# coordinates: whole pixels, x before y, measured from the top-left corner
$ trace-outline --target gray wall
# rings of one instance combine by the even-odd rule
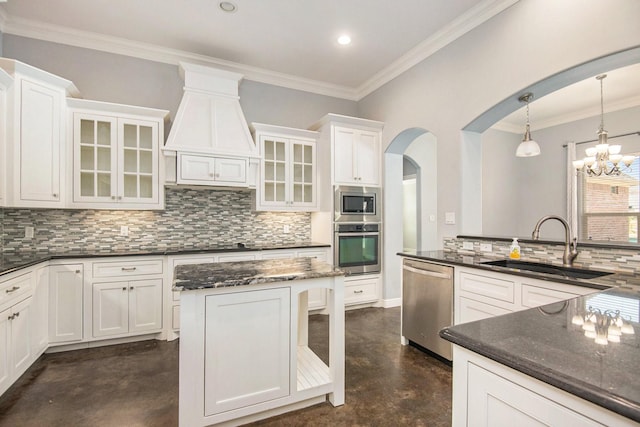
[[[539,130],[535,130],[531,133],[541,148],[541,155],[529,158],[518,158],[513,155],[522,135],[492,130],[486,131],[482,136],[483,156],[482,167],[483,190],[482,194],[483,216],[483,235],[500,237],[529,237],[538,219],[545,215],[554,214],[567,218],[566,206],[566,167],[567,149],[562,147],[569,141],[578,142],[595,139],[600,120],[600,116],[595,116]],[[609,131],[610,136],[640,131],[640,106],[618,111],[605,113],[605,129]],[[544,225],[540,232],[542,238],[564,239],[564,230],[558,223],[552,222]],[[576,157],[580,159],[584,157],[584,145],[579,145],[576,150]],[[622,153],[627,153],[639,146],[625,143]],[[609,142],[613,145],[617,141],[613,139]]]
[[[169,110],[173,120],[182,96],[184,83],[179,75],[177,66],[98,51],[5,34],[3,42],[4,56],[21,61],[73,81],[85,99],[135,105]],[[351,101],[294,90],[251,81],[243,80],[239,87],[240,102],[247,121],[301,128],[305,129],[329,112],[353,116],[357,114],[357,103]]]

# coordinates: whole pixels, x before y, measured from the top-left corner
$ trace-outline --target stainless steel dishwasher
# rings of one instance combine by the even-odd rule
[[[402,325],[402,334],[405,338],[450,361],[452,360],[452,350],[451,343],[440,338],[438,334],[441,329],[453,324],[453,268],[446,266],[404,258],[403,263]]]

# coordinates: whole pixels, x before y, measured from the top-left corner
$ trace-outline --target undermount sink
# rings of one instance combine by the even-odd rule
[[[483,262],[481,264],[522,270],[555,275],[558,276],[583,279],[591,279],[613,274],[612,272],[608,272],[582,269],[552,265],[548,264],[530,262],[507,259]]]

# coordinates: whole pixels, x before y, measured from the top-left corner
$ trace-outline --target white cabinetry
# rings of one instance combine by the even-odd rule
[[[205,322],[205,360],[215,360],[210,369],[204,369],[204,416],[210,416],[280,398],[289,395],[290,337],[290,288],[276,288],[249,292],[207,296],[205,304],[206,315]],[[246,351],[248,342],[259,349],[260,363],[255,363],[255,354]],[[238,372],[242,372],[242,381],[238,381]]]
[[[53,265],[49,267],[49,320],[48,324],[50,345],[82,341],[83,337],[83,264],[67,264],[65,265]]]
[[[6,149],[7,127],[7,93],[8,89],[13,83],[13,79],[4,70],[0,69],[0,171],[6,171]],[[5,172],[0,172],[0,207],[5,205],[6,201],[6,187],[7,177]]]
[[[598,291],[598,289],[536,279],[484,270],[460,267],[455,266],[454,310],[454,323],[458,324],[482,319],[552,303],[566,300],[581,295],[586,295]]]
[[[216,157],[201,155],[178,154],[178,175],[180,178],[180,183],[185,184],[220,186],[247,186],[247,177],[248,159]]]
[[[317,209],[316,196],[316,146],[317,132],[253,123],[252,125],[255,130],[255,139],[260,151],[261,157],[259,180],[256,191],[256,210],[289,211],[311,211]]]
[[[92,339],[103,339],[107,337],[120,337],[161,332],[162,328],[163,258],[142,258],[134,260],[127,259],[92,262],[93,279],[91,283],[91,309]]]
[[[453,427],[475,426],[482,427],[558,425],[562,426],[630,426],[638,424],[626,418],[486,358],[454,345],[453,370]]]
[[[6,162],[2,172],[6,181],[6,197],[5,206],[58,208],[63,207],[66,199],[64,170],[65,164],[65,99],[67,95],[78,95],[77,90],[71,82],[46,72],[14,60],[0,58],[0,67],[14,78],[14,82],[7,90],[7,131],[5,145]]]
[[[162,209],[164,205],[163,188],[161,176],[160,146],[163,140],[164,118],[168,115],[167,111],[82,100],[69,100],[69,105],[72,109],[73,147],[73,207],[133,209]]]
[[[359,276],[345,277],[344,283],[345,287],[345,306],[351,306],[361,304],[376,302],[380,299],[380,275],[365,275],[363,276]]]
[[[319,170],[319,184],[322,188],[323,194],[319,197],[331,197],[330,193],[333,185],[381,186],[381,136],[383,123],[376,121],[344,116],[335,114],[329,114],[312,126],[312,130],[320,130],[319,149],[319,162],[331,164],[331,175]],[[325,206],[326,210],[331,206]]]
[[[33,363],[41,353],[35,344],[36,337],[40,334],[34,330],[34,322],[41,323],[38,319],[38,313],[34,313],[33,296],[35,285],[35,276],[32,270],[11,275],[0,280],[0,395]]]

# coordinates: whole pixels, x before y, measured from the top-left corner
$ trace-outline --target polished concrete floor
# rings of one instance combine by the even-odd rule
[[[17,383],[0,398],[0,426],[178,426],[178,342],[147,341],[138,343],[44,355]],[[337,408],[325,403],[255,423],[262,426],[449,426],[451,422],[451,367],[412,347],[401,346],[399,342],[400,308],[385,309],[368,308],[346,312],[346,404]],[[311,316],[310,321],[310,345],[319,356],[326,360],[328,347],[326,316]]]

